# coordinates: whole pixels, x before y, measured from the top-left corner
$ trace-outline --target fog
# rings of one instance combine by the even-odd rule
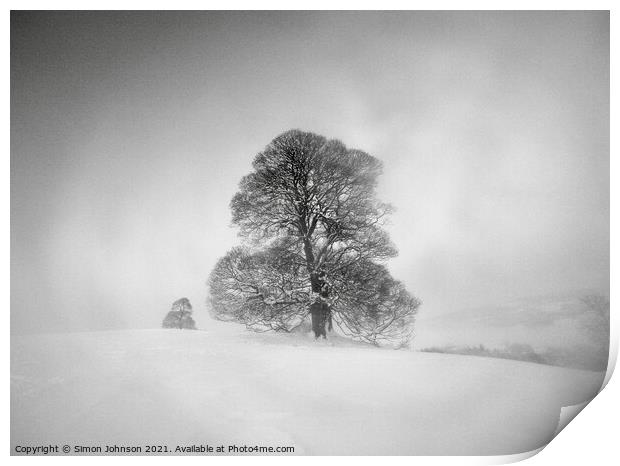
[[[13,13],[11,19],[11,329],[12,333],[158,327],[173,301],[185,295],[194,305],[197,325],[206,324],[206,280],[217,259],[240,240],[230,224],[229,202],[254,156],[275,136],[291,127],[316,132],[368,152],[385,162],[378,195],[397,208],[388,229],[401,254],[388,267],[422,301],[420,320],[476,306],[487,306],[523,297],[591,288],[607,294],[609,286],[609,16],[607,12],[552,12],[234,13],[81,13]]]

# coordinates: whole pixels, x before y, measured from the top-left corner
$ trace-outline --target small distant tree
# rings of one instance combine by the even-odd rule
[[[245,246],[234,248],[218,261],[209,279],[211,310],[216,318],[242,322],[254,330],[290,331],[299,326],[310,316],[315,337],[324,337],[334,324],[352,338],[376,344],[387,343],[404,346],[412,336],[414,320],[420,301],[408,293],[403,284],[392,277],[384,263],[397,252],[382,226],[392,208],[376,198],[375,188],[381,171],[381,161],[362,151],[348,148],[339,141],[327,139],[314,133],[292,130],[279,135],[254,159],[252,172],[241,180],[239,190],[231,200],[232,220],[246,241]]]
[[[193,311],[190,301],[186,298],[181,298],[173,303],[171,311],[166,316],[162,324],[163,328],[195,329],[195,322],[191,316]]]

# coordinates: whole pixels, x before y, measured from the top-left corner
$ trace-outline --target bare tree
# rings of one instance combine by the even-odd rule
[[[375,189],[382,167],[377,159],[361,151],[348,149],[341,142],[298,130],[291,130],[277,137],[254,159],[252,172],[241,179],[239,190],[231,202],[233,221],[249,244],[244,248],[235,248],[219,261],[209,280],[212,308],[216,316],[238,320],[253,328],[290,331],[310,313],[315,337],[325,336],[333,321],[345,334],[377,344],[384,341],[401,342],[410,338],[414,317],[420,302],[409,294],[401,283],[393,279],[382,263],[397,254],[382,226],[392,207],[375,199]]]

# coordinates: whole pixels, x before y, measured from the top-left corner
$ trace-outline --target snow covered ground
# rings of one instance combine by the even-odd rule
[[[444,454],[479,455],[520,453],[540,447],[553,438],[561,407],[580,403],[596,395],[604,374],[498,359],[372,348],[336,338],[327,342],[317,342],[305,335],[254,334],[235,324],[210,322],[203,331],[137,330],[21,336],[11,337],[11,441],[13,453],[16,445],[68,444],[73,445],[165,445],[173,449],[178,445],[226,445],[295,446],[295,454],[398,454],[429,455]]]

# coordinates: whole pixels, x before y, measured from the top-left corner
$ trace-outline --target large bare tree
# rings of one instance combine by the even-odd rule
[[[382,167],[380,161],[364,152],[350,149],[340,142],[311,133],[292,130],[278,136],[254,159],[252,172],[241,179],[239,190],[231,201],[233,223],[240,228],[240,235],[247,240],[246,245],[229,251],[217,264],[209,279],[211,308],[218,318],[238,320],[255,329],[291,331],[310,314],[315,337],[325,337],[333,322],[347,335],[377,344],[384,342],[406,342],[411,336],[414,318],[420,302],[409,294],[401,283],[393,279],[383,263],[397,253],[382,226],[392,207],[376,199],[375,189]]]

